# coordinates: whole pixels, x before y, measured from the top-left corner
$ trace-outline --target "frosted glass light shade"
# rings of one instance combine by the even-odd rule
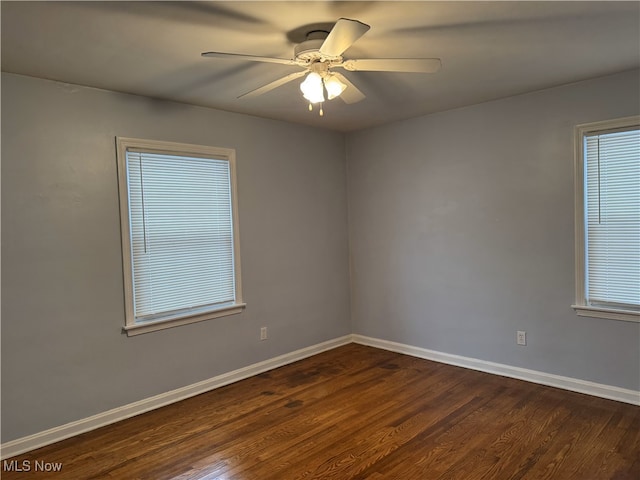
[[[343,83],[336,77],[333,75],[327,77],[324,81],[324,85],[327,91],[327,95],[329,100],[337,97],[345,90],[347,86]]]
[[[324,94],[324,90],[323,86],[322,77],[318,73],[312,72],[307,75],[304,81],[300,84],[300,88],[303,94],[304,98],[308,100],[311,103],[317,103],[325,101]]]

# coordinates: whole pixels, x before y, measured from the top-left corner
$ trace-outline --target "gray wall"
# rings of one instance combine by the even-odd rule
[[[635,71],[388,125],[347,135],[343,135],[274,121],[7,74],[2,74],[2,442],[8,441],[89,416],[310,345],[353,332],[430,349],[634,389],[640,389],[640,324],[577,317],[570,307],[574,293],[573,252],[573,125],[638,113],[638,75]],[[229,147],[237,149],[243,291],[249,308],[242,314],[128,338],[120,332],[124,313],[114,137],[118,135]],[[527,330],[528,346],[515,345],[515,330]],[[259,343],[259,326],[269,326],[270,340]]]
[[[221,374],[256,362],[350,333],[346,187],[343,135],[280,122],[7,74],[2,77],[2,442],[54,427]],[[124,321],[123,290],[114,136],[126,136],[236,148],[237,156],[243,291],[247,306],[246,313],[128,338],[120,332]],[[269,326],[269,341],[259,342],[259,327]]]
[[[640,386],[640,324],[576,316],[570,305],[574,302],[574,240],[573,125],[639,113],[639,71],[634,71],[405,121],[349,135],[347,142],[347,158],[352,288],[352,320],[355,333],[439,351],[638,390]],[[516,346],[516,330],[527,331],[528,346]]]

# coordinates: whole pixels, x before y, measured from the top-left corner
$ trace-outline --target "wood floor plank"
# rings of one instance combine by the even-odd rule
[[[292,469],[301,470],[303,478],[327,478],[338,467],[341,471],[352,470],[356,471],[364,453],[370,458],[377,450],[382,438],[389,438],[388,433],[394,431],[405,420],[407,407],[422,409],[424,405],[433,399],[442,396],[442,391],[419,388],[402,403],[398,402],[398,393],[401,389],[405,389],[410,380],[404,378],[405,369],[389,374],[385,383],[379,385],[377,390],[385,392],[384,396],[377,394],[378,402],[364,403],[368,411],[362,411],[359,416],[352,421],[341,425],[339,429],[331,432],[327,431],[327,439],[322,443],[326,445],[313,460],[298,457],[297,462],[290,465]],[[461,385],[447,390],[450,398],[450,409],[455,408],[456,404],[454,400],[457,388],[460,397],[466,402],[467,398]],[[344,441],[345,437],[351,439],[348,443]],[[380,419],[384,419],[385,423],[381,424]]]
[[[534,479],[621,480],[640,478],[640,407],[574,393],[433,362],[360,345],[350,344],[136,417],[19,456],[3,463],[2,479],[47,478],[57,479],[226,480],[379,480],[383,479],[470,480],[530,480]],[[34,472],[35,462],[61,462],[61,472]],[[32,467],[29,473],[10,470],[23,462]]]

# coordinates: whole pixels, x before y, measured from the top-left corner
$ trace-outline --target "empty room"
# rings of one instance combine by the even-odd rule
[[[288,480],[489,480],[516,479],[637,480],[640,476],[640,2],[214,1],[1,1],[1,475],[2,479]]]

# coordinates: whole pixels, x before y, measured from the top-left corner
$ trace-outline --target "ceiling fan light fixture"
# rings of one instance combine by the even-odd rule
[[[340,81],[335,75],[331,74],[324,78],[324,85],[327,91],[327,96],[329,100],[337,97],[346,89],[347,85]]]
[[[311,103],[317,103],[325,101],[324,94],[324,90],[323,85],[322,78],[319,74],[315,72],[310,72],[307,76],[304,81],[300,84],[300,88],[303,94],[304,98],[308,100]]]

